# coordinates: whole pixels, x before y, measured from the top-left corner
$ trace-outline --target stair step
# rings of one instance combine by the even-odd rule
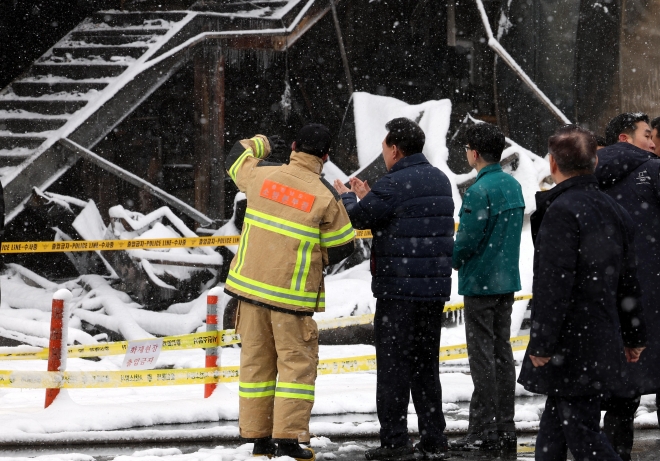
[[[19,81],[11,83],[12,88],[15,94],[19,96],[38,97],[45,94],[64,93],[86,93],[91,90],[96,90],[100,91],[109,84],[105,82],[55,82],[51,83],[36,81]]]
[[[30,157],[34,153],[34,149],[20,148],[13,149],[0,149],[0,168],[7,167],[11,167],[18,166]]]
[[[53,55],[58,56],[65,57],[68,55],[75,59],[80,58],[88,58],[92,56],[98,56],[105,60],[109,60],[115,56],[126,56],[134,58],[138,58],[144,54],[149,48],[145,46],[143,47],[137,47],[101,46],[78,47],[57,47],[53,48]]]
[[[122,27],[139,26],[144,25],[145,21],[151,21],[164,20],[170,22],[177,22],[185,18],[186,13],[144,12],[131,12],[123,13],[99,12],[92,15],[92,22],[95,24],[106,24],[112,27]]]
[[[77,40],[79,36],[134,36],[143,38],[158,35],[165,35],[169,30],[168,28],[100,28],[96,29],[80,29],[72,31],[70,39]]]
[[[32,136],[16,136],[0,135],[0,149],[13,149],[20,148],[35,149],[41,145],[47,138],[42,137]]]
[[[56,130],[65,124],[69,120],[65,118],[28,118],[18,117],[14,118],[10,117],[4,118],[0,117],[0,131],[9,131],[13,133],[30,133]]]
[[[105,45],[120,45],[136,43],[147,43],[153,38],[154,34],[147,34],[141,35],[132,33],[120,34],[110,34],[108,30],[107,34],[75,32],[71,34],[70,41],[80,41],[88,44]]]
[[[126,70],[127,66],[115,64],[99,64],[89,63],[73,64],[69,63],[63,64],[53,64],[39,63],[32,66],[31,71],[31,75],[46,75],[61,76],[73,79],[85,79],[92,78],[115,77],[120,75]]]
[[[20,99],[0,99],[0,110],[22,110],[35,113],[51,115],[70,114],[75,112],[85,106],[89,102],[86,100],[48,100]]]

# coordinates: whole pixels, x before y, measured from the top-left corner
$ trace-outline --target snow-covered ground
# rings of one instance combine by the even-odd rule
[[[74,389],[63,391],[51,408],[43,409],[44,390],[30,389],[0,389],[0,443],[45,443],[71,440],[95,442],[123,440],[160,440],[205,438],[234,439],[239,435],[236,423],[191,430],[167,429],[132,431],[128,429],[137,427],[227,420],[234,421],[238,418],[237,382],[219,386],[210,399],[204,399],[202,385],[136,388],[92,389]],[[313,415],[372,414],[376,412],[376,375],[373,371],[319,376],[316,385],[316,396]],[[441,365],[441,380],[443,388],[443,409],[447,416],[447,432],[461,432],[467,429],[466,408],[460,408],[456,403],[469,401],[473,387],[464,359]],[[378,435],[379,425],[375,418],[360,422],[333,421],[331,416],[311,424],[311,432],[316,435],[361,437]],[[528,401],[524,398],[532,395],[517,385],[516,424],[519,430],[536,430],[543,406],[538,400]],[[195,368],[204,366],[204,352],[200,350],[164,351],[158,359],[157,368]],[[114,356],[95,361],[74,358],[67,361],[67,370],[120,370],[123,356]],[[320,359],[338,358],[374,354],[374,347],[365,345],[321,346]],[[652,396],[644,396],[636,420],[637,427],[656,427],[657,419]],[[2,369],[17,370],[45,370],[45,361],[0,361]],[[223,348],[220,361],[223,366],[239,365],[240,348]],[[460,328],[443,329],[443,344],[447,344],[460,335]],[[413,403],[409,407],[409,429],[414,435],[418,429]],[[523,358],[521,351],[514,354],[518,362]]]

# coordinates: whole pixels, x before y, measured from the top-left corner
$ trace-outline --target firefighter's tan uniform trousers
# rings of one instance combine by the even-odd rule
[[[258,438],[271,436],[276,439],[296,439],[303,444],[310,441],[309,421],[313,404],[318,362],[318,327],[311,316],[302,316],[279,312],[241,301],[239,307],[237,323],[237,331],[241,336],[242,343],[239,387],[240,405],[239,419],[240,435],[245,438]]]

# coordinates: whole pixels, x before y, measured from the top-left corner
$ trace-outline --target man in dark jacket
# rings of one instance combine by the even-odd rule
[[[596,163],[596,140],[592,133],[576,125],[568,125],[559,129],[549,140],[550,169],[556,186],[549,191],[536,193],[537,211],[531,216],[532,236],[535,248],[533,289],[534,303],[532,308],[530,340],[518,381],[529,391],[548,395],[536,443],[536,461],[565,461],[568,448],[575,459],[592,461],[621,460],[600,430],[600,403],[604,396],[621,389],[625,362],[638,360],[646,341],[646,333],[635,266],[634,241],[634,225],[627,212],[611,198],[600,191],[593,173]]]
[[[410,119],[398,118],[386,124],[388,133],[382,144],[383,154],[388,173],[371,188],[357,178],[351,178],[351,191],[338,181],[334,182],[354,227],[358,229],[371,229],[374,236],[371,255],[372,289],[377,301],[374,323],[377,364],[377,408],[381,429],[381,447],[365,452],[366,459],[389,460],[413,459],[413,451],[407,431],[407,410],[411,392],[418,418],[421,440],[416,449],[429,457],[443,457],[448,449],[444,430],[446,426],[442,406],[438,364],[441,326],[444,304],[451,294],[451,263],[454,230],[453,203],[450,183],[445,174],[431,165],[422,153],[426,137],[420,127]]]
[[[630,460],[634,437],[634,417],[640,401],[640,396],[644,394],[658,394],[660,390],[660,159],[653,153],[655,148],[646,114],[636,113],[623,113],[612,119],[606,128],[609,146],[597,152],[599,161],[595,173],[602,190],[628,211],[635,225],[635,245],[637,253],[638,276],[642,293],[642,302],[649,335],[647,347],[639,362],[628,366],[629,383],[623,395],[616,395],[603,402],[603,410],[607,410],[604,420],[604,430],[610,441],[624,461]]]
[[[474,390],[470,403],[468,436],[451,443],[452,447],[460,449],[503,450],[509,453],[517,452],[517,439],[515,431],[515,366],[510,341],[511,316],[515,290],[520,290],[519,259],[521,235],[525,207],[521,186],[511,175],[504,173],[499,163],[505,144],[505,137],[495,125],[480,123],[469,128],[466,134],[466,155],[469,164],[479,172],[476,181],[465,193],[460,213],[460,222],[453,254],[453,268],[459,270],[459,294],[464,295],[466,336],[470,369]]]

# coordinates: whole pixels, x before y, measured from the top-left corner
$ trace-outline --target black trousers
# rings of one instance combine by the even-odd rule
[[[548,396],[544,411],[541,417],[540,426],[536,442],[535,461],[565,461],[567,457],[567,450],[570,450],[575,460],[586,461],[622,461],[600,430],[600,400],[597,396],[571,397]]]
[[[628,398],[612,397],[602,400],[601,411],[605,411],[603,431],[607,437],[610,443],[623,461],[630,461],[634,438],[634,417],[640,403],[640,396]]]
[[[377,299],[374,328],[377,363],[377,412],[381,427],[380,432],[381,446],[394,448],[406,446],[409,441],[407,426],[407,412],[411,394],[418,418],[420,435],[424,445],[430,449],[443,446],[446,442],[444,431],[446,424],[442,409],[442,396],[439,375],[439,352],[441,328],[444,302],[426,303],[397,300]]]
[[[514,360],[510,342],[511,317],[514,293],[500,295],[480,296],[465,296],[465,324],[468,355],[471,375],[474,387],[469,410],[469,433],[482,433],[502,431],[515,431],[514,417],[515,413],[515,396],[516,376]]]

